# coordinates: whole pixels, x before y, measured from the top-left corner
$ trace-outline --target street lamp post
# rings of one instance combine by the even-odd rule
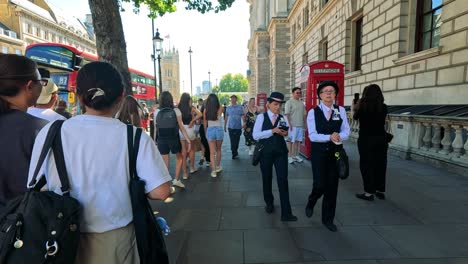
[[[211,94],[211,85],[210,76],[211,72],[209,71],[208,70],[209,80],[209,91]]]
[[[160,36],[158,29],[156,29],[156,33],[153,38],[153,43],[156,49],[157,55],[158,64],[159,72],[159,94],[163,93],[162,92],[162,80],[161,65],[160,60],[161,60],[162,44],[163,39]]]
[[[156,52],[156,46],[153,40],[153,55],[152,53],[151,57],[153,61],[154,77],[154,86],[156,87],[157,80],[156,73],[156,60],[155,56]],[[155,34],[154,29],[154,19],[152,19],[152,36],[156,35]],[[158,98],[157,93],[155,90],[155,93],[154,98],[156,104],[158,100]]]
[[[189,47],[189,51],[187,52],[189,52],[190,62],[190,84],[191,92],[191,96],[193,96],[193,92],[192,79],[192,64],[191,55],[193,51],[192,51],[191,47]]]

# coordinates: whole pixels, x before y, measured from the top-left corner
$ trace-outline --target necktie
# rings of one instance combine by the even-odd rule
[[[273,126],[274,126],[276,122],[277,116],[276,114],[273,114],[272,118],[271,122],[272,121]]]
[[[327,120],[330,120],[332,112],[332,109],[329,109],[327,115]]]

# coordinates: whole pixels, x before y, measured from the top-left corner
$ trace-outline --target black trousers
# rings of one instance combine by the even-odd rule
[[[333,143],[323,143],[322,147],[312,147],[311,154],[311,159],[313,178],[313,187],[308,199],[308,207],[314,208],[318,200],[323,196],[322,207],[322,223],[333,223],[335,215],[337,198],[338,184],[339,179],[335,164],[334,151],[334,147]]]
[[[203,124],[200,124],[200,128],[199,132],[200,138],[201,143],[205,149],[205,152],[204,157],[207,162],[210,162],[210,151],[208,143],[206,137],[205,133],[204,126]]]
[[[230,139],[232,155],[238,155],[238,149],[239,145],[240,137],[242,133],[242,129],[234,129],[228,128],[229,135]]]
[[[386,173],[388,144],[384,135],[380,136],[359,136],[358,141],[358,149],[360,156],[360,169],[364,186],[364,191],[372,194],[376,192],[385,192]]]
[[[260,166],[262,174],[263,186],[263,192],[264,200],[267,205],[273,205],[274,201],[272,190],[272,183],[273,165],[275,168],[278,187],[280,196],[281,210],[281,214],[285,216],[292,214],[291,207],[289,198],[288,177],[288,157],[287,152],[284,152],[271,148],[267,150],[266,147],[262,152],[262,156],[260,160]]]

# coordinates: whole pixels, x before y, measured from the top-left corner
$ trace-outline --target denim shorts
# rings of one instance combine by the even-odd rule
[[[208,141],[221,140],[223,140],[224,134],[223,128],[219,126],[213,126],[207,128],[207,132],[206,137]]]

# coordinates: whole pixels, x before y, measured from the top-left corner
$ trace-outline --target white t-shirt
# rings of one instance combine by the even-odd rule
[[[65,120],[67,119],[63,116],[57,113],[51,109],[46,109],[33,107],[29,107],[31,108],[28,108],[27,113],[42,119],[48,120],[50,122],[58,120]]]
[[[133,217],[129,191],[129,167],[127,145],[127,130],[126,125],[116,119],[89,115],[78,115],[64,122],[61,132],[65,160],[71,188],[71,196],[77,199],[83,207],[83,213],[81,223],[81,232],[101,233],[126,226],[132,221]],[[149,192],[164,183],[170,181],[171,177],[154,143],[146,133],[142,133],[137,161],[137,172],[139,177],[146,182],[145,190]],[[47,181],[47,189],[61,194],[61,187],[52,152],[48,154],[39,175],[44,171]],[[51,122],[41,130],[36,139],[33,150],[29,172],[28,183],[31,180]]]

